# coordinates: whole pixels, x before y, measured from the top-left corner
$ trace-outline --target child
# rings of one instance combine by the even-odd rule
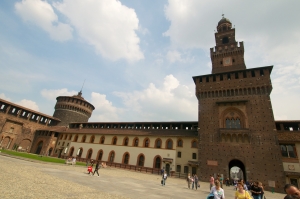
[[[91,165],[89,166],[88,167],[88,174],[89,174],[93,173],[92,169],[93,169]]]

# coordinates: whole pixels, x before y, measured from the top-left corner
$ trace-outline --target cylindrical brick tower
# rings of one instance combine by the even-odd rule
[[[62,121],[57,125],[63,126],[67,126],[69,123],[74,122],[88,122],[88,120],[91,116],[94,109],[95,109],[93,105],[87,101],[82,97],[82,93],[81,91],[77,94],[79,95],[69,96],[60,96],[56,98],[57,102],[55,106],[55,111],[53,115],[53,117],[59,118]]]

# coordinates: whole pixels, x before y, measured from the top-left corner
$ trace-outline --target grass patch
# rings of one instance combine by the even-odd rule
[[[14,156],[22,157],[24,158],[36,160],[45,162],[56,163],[65,164],[65,160],[63,159],[52,157],[46,156],[42,156],[35,154],[28,153],[24,152],[19,152],[15,151],[5,150],[1,149],[0,152],[6,154]],[[76,162],[76,165],[85,166],[86,164],[87,163],[80,162]]]

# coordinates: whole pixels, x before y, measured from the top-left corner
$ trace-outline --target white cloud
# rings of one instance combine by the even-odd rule
[[[61,2],[54,3],[54,7],[67,17],[72,25],[76,30],[83,41],[95,47],[96,51],[104,57],[112,60],[125,59],[129,61],[136,61],[144,58],[139,46],[140,40],[136,34],[136,32],[139,28],[139,21],[134,10],[121,4],[121,2],[116,0],[91,0],[87,1],[77,0],[64,0]]]
[[[37,104],[36,103],[36,102],[30,100],[24,99],[23,99],[20,101],[15,103],[17,104],[33,110],[38,111],[39,111],[39,108]]]
[[[190,62],[190,63],[194,61],[194,58],[189,56],[186,52],[183,54],[176,50],[169,50],[167,53],[166,57],[169,62],[172,63],[179,62],[183,63],[187,63]]]
[[[17,2],[15,5],[15,9],[17,14],[21,16],[21,17],[24,21],[32,23],[38,26],[48,33],[53,40],[61,41],[65,41],[71,39],[72,37],[72,32],[73,30],[70,25],[63,23],[59,22],[58,17],[54,11],[51,5],[45,1],[39,0],[22,0],[22,2]]]
[[[63,88],[61,89],[56,89],[58,90],[50,89],[44,89],[41,91],[41,95],[45,98],[52,101],[56,101],[56,98],[59,96],[72,96],[77,94],[79,92],[73,91],[68,91],[68,89],[67,88]]]
[[[188,120],[197,120],[197,111],[195,111],[197,108],[197,100],[194,95],[194,88],[190,88],[184,85],[180,85],[179,81],[172,75],[169,75],[164,78],[163,84],[159,88],[152,83],[149,84],[149,87],[141,91],[135,91],[127,93],[123,92],[114,92],[115,95],[122,98],[123,102],[127,108],[125,113],[126,117],[136,121],[172,121],[181,120],[179,121]]]
[[[0,93],[0,98],[6,100],[7,101],[11,101],[10,98],[6,97],[7,96],[3,93]]]
[[[118,115],[121,111],[122,110],[115,107],[114,107],[110,101],[106,99],[106,95],[100,94],[101,93],[92,92],[91,97],[91,103],[94,105],[95,109],[93,112],[91,120],[97,121],[98,122],[113,121],[117,121],[119,120]]]

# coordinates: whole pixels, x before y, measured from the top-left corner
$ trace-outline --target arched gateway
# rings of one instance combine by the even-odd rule
[[[231,178],[235,178],[242,179],[245,181],[247,181],[246,170],[245,171],[245,166],[242,161],[241,161],[237,159],[234,159],[230,161],[228,165],[229,167],[229,175]],[[232,172],[232,168],[236,168],[235,167],[240,169],[240,171],[237,170],[237,171]]]

